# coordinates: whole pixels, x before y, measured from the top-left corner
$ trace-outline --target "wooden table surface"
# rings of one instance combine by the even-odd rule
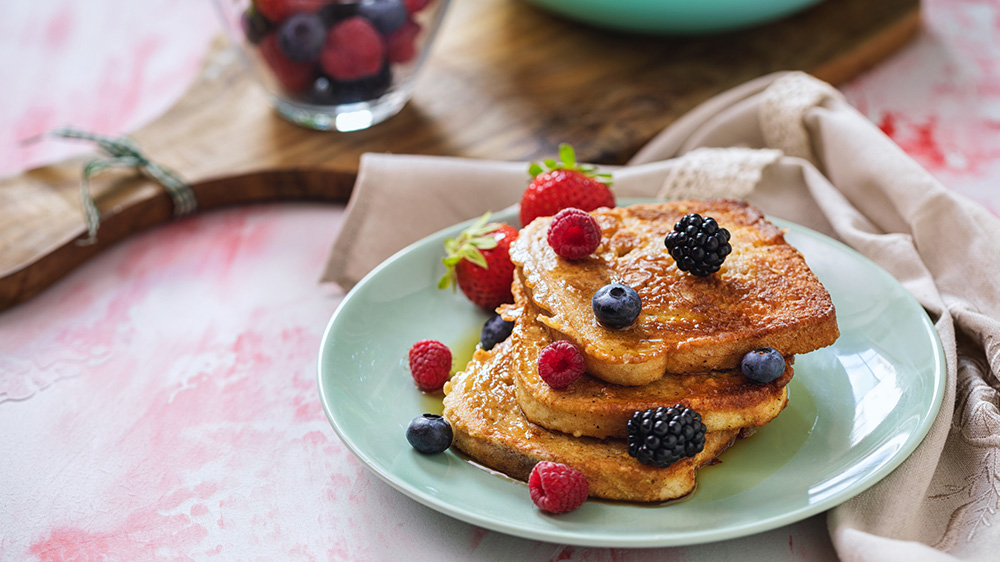
[[[133,135],[152,160],[175,170],[192,183],[201,208],[274,199],[347,201],[362,152],[434,154],[505,160],[525,160],[551,156],[560,142],[573,142],[582,161],[622,164],[655,134],[698,103],[743,81],[778,70],[801,69],[838,85],[904,45],[919,28],[919,0],[829,0],[790,18],[749,30],[702,38],[670,38],[619,34],[574,24],[520,2],[508,0],[453,1],[412,101],[397,116],[368,130],[344,134],[309,131],[284,121],[271,108],[231,48],[217,48],[189,92],[162,117]],[[97,245],[81,246],[74,242],[85,232],[78,192],[80,158],[0,181],[0,309],[25,300],[114,243],[171,217],[172,203],[158,186],[132,173],[116,173],[91,184],[103,217]]]

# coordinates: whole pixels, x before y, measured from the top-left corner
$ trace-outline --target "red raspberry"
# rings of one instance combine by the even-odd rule
[[[537,364],[539,376],[552,388],[564,388],[580,377],[585,371],[585,360],[576,347],[568,341],[560,340],[547,345],[539,354]]]
[[[275,34],[270,34],[262,40],[259,46],[260,55],[270,68],[280,85],[290,93],[300,92],[309,86],[316,77],[315,66],[311,63],[296,62],[289,59],[282,53]]]
[[[530,474],[528,483],[530,496],[533,501],[540,509],[552,513],[564,513],[580,507],[587,499],[589,492],[589,484],[585,476],[580,472],[566,465],[547,461],[541,461],[535,465]]]
[[[417,386],[422,390],[429,392],[438,391],[450,377],[452,362],[452,355],[450,349],[442,343],[435,340],[425,339],[415,343],[409,350],[408,357],[411,374]]]
[[[255,0],[256,9],[269,20],[275,23],[279,23],[296,13],[316,13],[327,3],[323,0]]]
[[[597,222],[590,214],[577,208],[566,208],[557,213],[550,224],[547,233],[547,241],[557,255],[566,259],[574,260],[588,256],[596,250],[600,244],[602,231]]]
[[[321,67],[334,79],[348,81],[356,80],[378,74],[385,62],[385,46],[379,33],[369,21],[359,16],[355,16],[344,20],[330,28],[320,58]]]
[[[422,10],[429,4],[431,0],[403,0],[408,12],[411,14],[418,12]]]
[[[388,60],[393,63],[407,63],[415,57],[417,52],[416,45],[416,39],[421,30],[420,24],[412,20],[407,20],[401,27],[386,37],[386,47]]]

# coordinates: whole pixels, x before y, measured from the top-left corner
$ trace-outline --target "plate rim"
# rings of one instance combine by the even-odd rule
[[[900,287],[909,306],[920,311],[934,348],[934,389],[927,411],[913,435],[887,462],[853,481],[847,489],[822,500],[756,522],[693,533],[675,534],[653,534],[647,539],[638,539],[632,534],[619,538],[606,535],[590,537],[574,529],[538,529],[525,525],[510,524],[455,507],[450,503],[398,478],[387,470],[351,438],[336,418],[324,387],[324,356],[332,340],[331,334],[341,314],[360,292],[359,288],[401,259],[435,239],[453,235],[476,220],[470,219],[439,230],[409,244],[385,260],[368,273],[344,296],[325,327],[320,344],[317,363],[317,384],[325,415],[341,441],[361,463],[383,481],[410,498],[434,510],[464,522],[517,537],[546,542],[591,547],[651,548],[701,544],[743,537],[775,529],[807,518],[832,508],[864,492],[885,478],[909,457],[922,443],[938,415],[944,398],[947,374],[943,344],[928,313],[910,292],[891,274],[875,262],[841,241],[797,223],[767,215],[767,219],[783,229],[790,229],[836,247],[868,265]],[[663,202],[655,199],[619,197],[619,206]],[[516,211],[516,205],[492,212],[495,217]]]

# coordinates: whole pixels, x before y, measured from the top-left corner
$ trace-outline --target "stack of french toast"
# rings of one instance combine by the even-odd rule
[[[602,232],[598,249],[585,259],[570,260],[559,257],[545,239],[551,217],[540,217],[524,227],[509,250],[515,269],[512,290],[515,303],[499,308],[500,315],[515,324],[509,337],[489,350],[477,349],[470,363],[445,385],[444,414],[455,431],[455,446],[483,465],[524,481],[539,461],[560,462],[585,474],[592,497],[637,502],[659,502],[684,496],[694,489],[697,469],[717,461],[719,455],[738,440],[773,420],[787,406],[794,356],[830,345],[840,336],[830,295],[806,264],[802,255],[785,241],[783,232],[750,204],[732,200],[674,202],[599,209],[591,212]],[[704,449],[663,468],[643,463],[628,454],[625,426],[634,413],[678,403],[699,413],[706,428]],[[716,273],[703,277],[681,270],[664,246],[664,239],[683,216],[693,213],[713,218],[730,232],[732,251]],[[641,312],[632,324],[623,328],[607,328],[596,319],[591,300],[596,291],[611,282],[631,286],[641,298]],[[537,372],[540,351],[557,339],[573,342],[586,361],[586,373],[564,388],[551,388]],[[752,382],[739,368],[745,354],[762,347],[772,347],[785,357],[785,372],[768,383]]]

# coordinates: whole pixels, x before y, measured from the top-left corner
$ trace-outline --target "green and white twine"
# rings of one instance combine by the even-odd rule
[[[86,140],[96,143],[101,150],[106,153],[108,157],[91,159],[85,163],[82,174],[80,194],[89,236],[76,242],[81,245],[87,245],[95,243],[100,222],[100,213],[90,192],[89,183],[91,178],[105,170],[116,167],[129,167],[134,168],[163,186],[173,201],[175,217],[185,216],[194,212],[197,208],[197,201],[190,185],[174,172],[148,159],[141,151],[135,141],[126,136],[114,137],[100,135],[68,127],[53,130],[50,134],[62,138]]]

